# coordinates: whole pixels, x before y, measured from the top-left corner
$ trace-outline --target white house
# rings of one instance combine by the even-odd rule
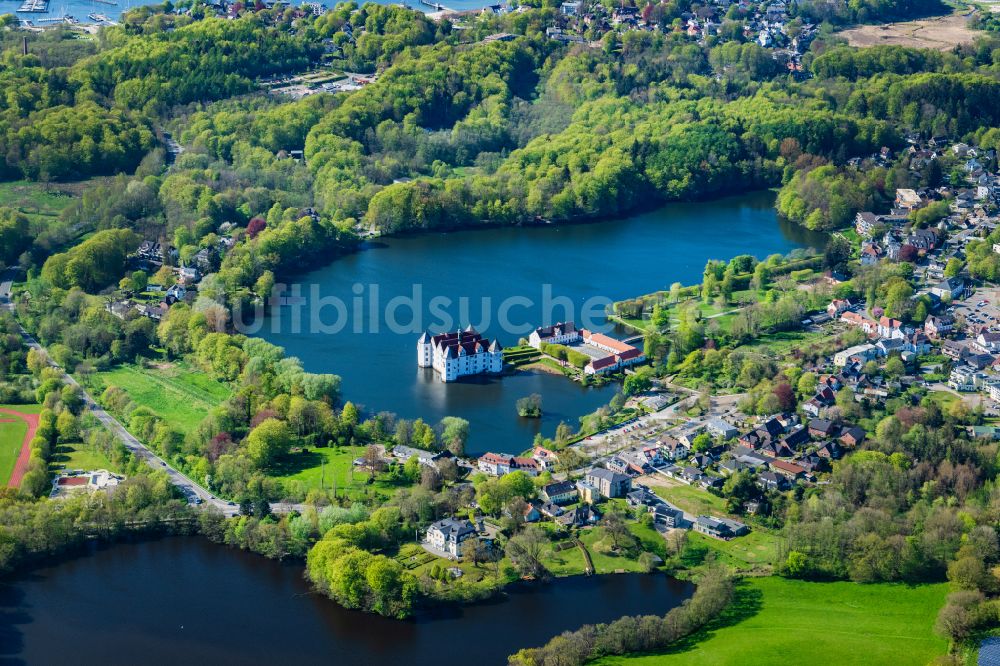
[[[948,386],[957,391],[975,391],[985,384],[986,375],[967,365],[960,365],[952,369],[949,377]]]
[[[542,344],[572,344],[580,341],[581,337],[580,331],[576,329],[574,322],[560,322],[550,326],[537,328],[529,335],[529,344],[533,347],[540,348]]]
[[[856,358],[864,362],[874,359],[879,355],[878,350],[873,344],[861,344],[843,350],[834,354],[834,364],[839,367],[845,367],[852,359]]]
[[[482,374],[497,374],[503,371],[503,353],[497,341],[491,341],[481,335],[471,325],[463,331],[441,334],[431,337],[426,332],[417,340],[417,367],[432,367],[439,374],[441,381],[447,382],[454,381],[463,376]]]
[[[977,349],[985,353],[994,353],[1000,350],[1000,332],[987,330],[983,330],[977,336],[973,345]]]
[[[430,525],[426,534],[428,544],[437,550],[446,552],[455,557],[462,557],[465,545],[469,539],[476,538],[477,531],[474,525],[466,519],[445,518]]]

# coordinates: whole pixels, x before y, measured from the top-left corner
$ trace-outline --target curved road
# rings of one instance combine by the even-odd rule
[[[139,459],[154,469],[165,472],[172,483],[183,492],[190,504],[216,508],[227,516],[235,516],[238,512],[238,507],[218,497],[174,467],[150,449],[125,429],[121,423],[100,406],[86,390],[70,375],[53,361],[46,351],[18,322],[21,335],[27,345],[45,354],[49,361],[50,366],[59,370],[65,383],[78,387],[88,410]],[[10,300],[11,283],[8,279],[0,283],[0,306],[13,312],[13,305]],[[286,513],[292,511],[301,511],[307,507],[303,504],[271,503],[271,510],[276,513]]]

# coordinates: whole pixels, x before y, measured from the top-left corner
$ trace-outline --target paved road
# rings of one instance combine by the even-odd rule
[[[171,465],[127,431],[121,423],[100,406],[86,390],[70,375],[62,368],[50,360],[50,365],[61,372],[63,382],[79,387],[87,409],[139,459],[152,468],[166,473],[170,481],[182,491],[190,503],[204,507],[213,506],[228,516],[237,515],[238,507],[218,497]],[[272,503],[271,508],[274,513],[284,513],[304,510],[307,505],[286,503]],[[10,285],[9,281],[0,283],[0,306],[12,311],[14,305],[9,301]],[[18,323],[22,337],[28,346],[46,354],[45,349]]]

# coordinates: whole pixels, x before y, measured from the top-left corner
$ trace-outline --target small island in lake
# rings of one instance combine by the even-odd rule
[[[522,417],[535,418],[540,418],[542,414],[542,396],[536,393],[522,398],[517,401],[516,406],[518,415]]]

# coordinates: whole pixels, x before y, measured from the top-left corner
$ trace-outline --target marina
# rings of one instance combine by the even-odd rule
[[[88,15],[88,19],[96,23],[103,25],[108,25],[110,26],[117,25],[117,22],[111,19],[105,15],[100,13],[92,13]]]
[[[16,11],[19,13],[44,13],[48,12],[49,4],[49,0],[25,0]]]

